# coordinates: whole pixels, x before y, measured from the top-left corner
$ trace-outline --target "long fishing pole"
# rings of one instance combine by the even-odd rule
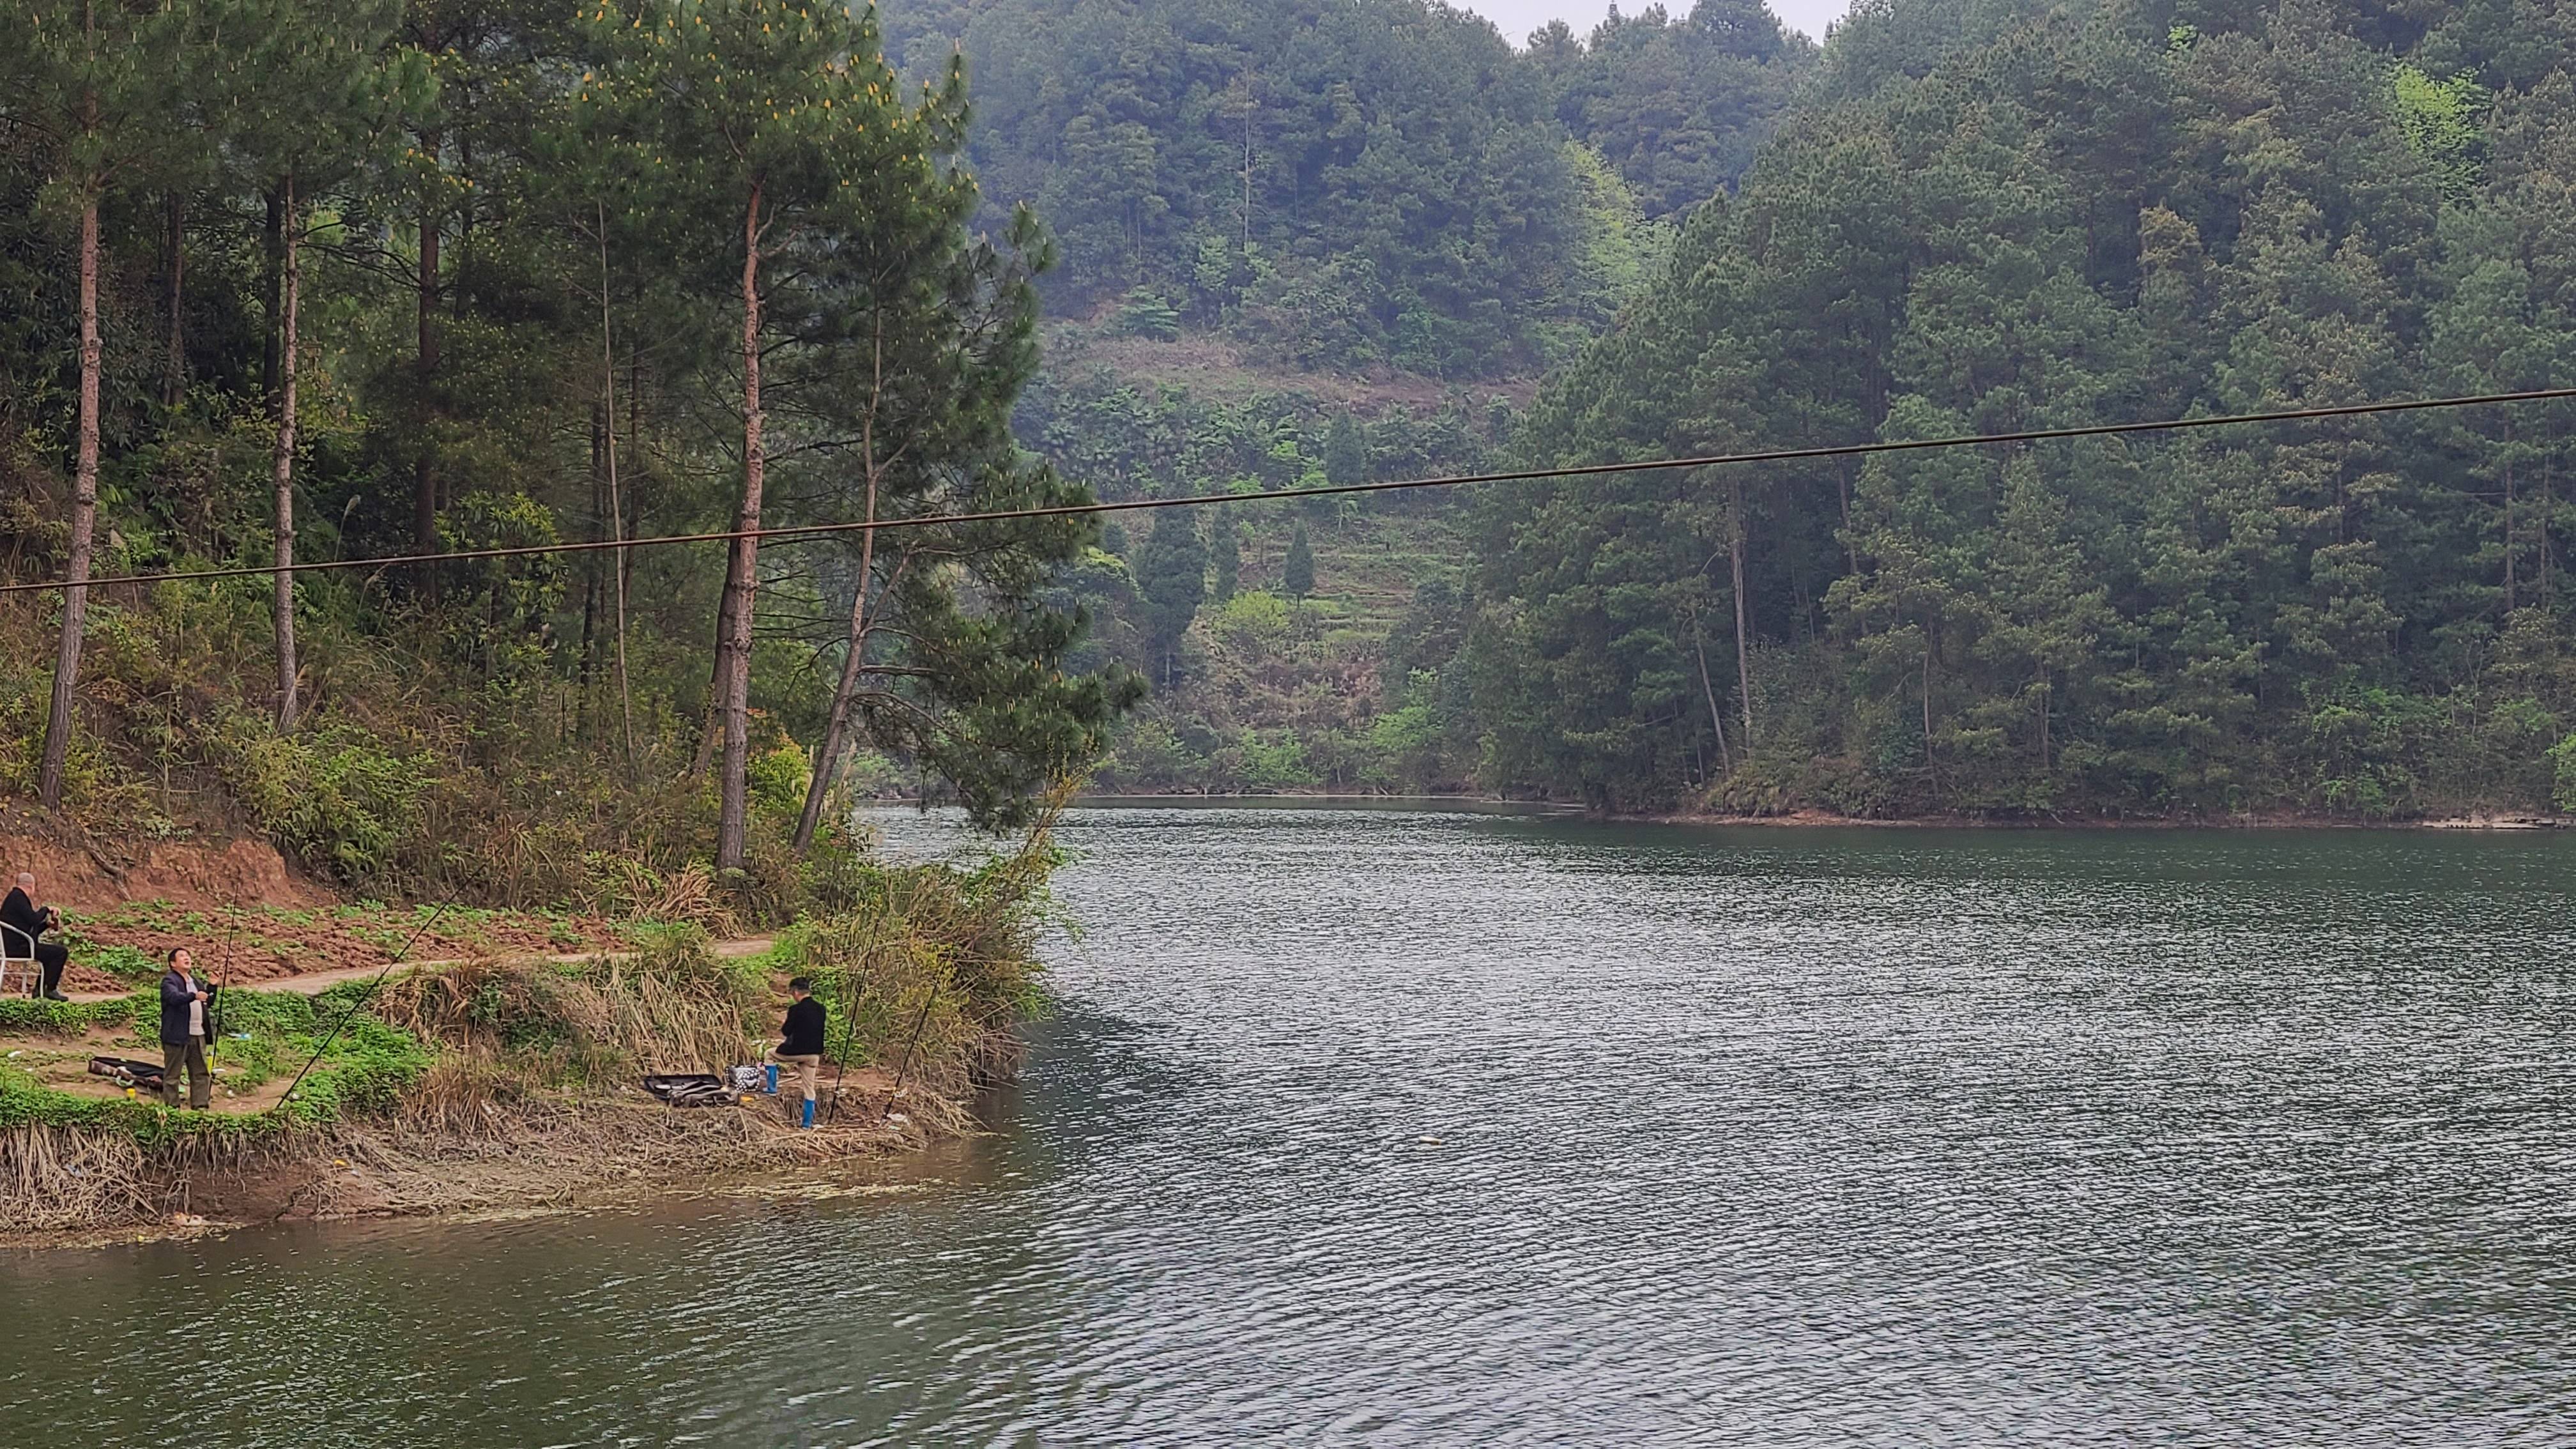
[[[943,983],[934,985],[926,998],[902,1057],[899,1061],[898,1073],[879,1120],[881,1125],[890,1117],[894,1101],[900,1095],[908,1069],[910,1058],[913,1054],[931,1009],[942,989]]]
[[[393,968],[407,956],[412,948],[443,915],[453,903],[453,897],[439,905],[351,1003],[297,1073],[280,1099],[281,1103],[292,1099],[295,1091],[311,1068],[334,1041],[339,1033],[370,998]]]
[[[239,928],[237,922],[226,936],[219,968],[219,981],[215,984],[208,1010],[208,1055],[210,1059],[220,1056],[220,1045],[223,1035],[223,1004],[227,998],[229,983],[229,964]]]
[[[845,1013],[844,1037],[839,1056],[832,1091],[832,1102],[825,1114],[825,1125],[829,1125],[836,1117],[849,1058],[855,1037],[857,1006],[859,994],[858,979],[853,975],[848,1006]]]

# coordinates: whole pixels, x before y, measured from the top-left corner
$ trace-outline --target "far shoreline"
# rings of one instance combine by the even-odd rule
[[[1991,815],[1947,813],[1895,816],[1854,816],[1814,809],[1757,814],[1681,811],[1615,812],[1567,802],[1464,794],[1379,794],[1363,792],[1287,791],[1240,792],[1174,791],[1157,793],[1105,792],[1074,797],[1075,806],[1121,808],[1331,808],[1398,809],[1426,807],[1624,823],[1713,827],[2013,830],[2285,830],[2541,832],[2576,829],[2576,817],[2533,812],[2472,813],[2375,820],[2312,812],[2272,811],[2206,815]],[[887,800],[883,804],[914,804],[918,802]]]

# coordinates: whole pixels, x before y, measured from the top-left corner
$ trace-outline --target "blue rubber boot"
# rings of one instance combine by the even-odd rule
[[[801,1127],[809,1130],[815,1126],[816,1102],[810,1098],[803,1101]]]
[[[768,1095],[778,1095],[778,1067],[776,1063],[764,1064],[764,1093]]]

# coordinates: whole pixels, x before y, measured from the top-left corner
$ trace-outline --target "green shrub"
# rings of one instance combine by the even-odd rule
[[[380,741],[350,726],[333,725],[295,736],[280,736],[261,722],[236,713],[223,733],[222,766],[227,785],[272,842],[310,867],[351,883],[373,880],[392,869],[399,847],[421,818],[428,761],[391,752]]]

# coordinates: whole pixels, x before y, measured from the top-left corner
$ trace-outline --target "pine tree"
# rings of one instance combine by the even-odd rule
[[[100,326],[101,212],[158,148],[179,144],[174,123],[195,56],[187,45],[194,12],[186,4],[129,5],[103,0],[45,0],[13,10],[12,34],[0,48],[0,113],[45,143],[56,189],[77,217],[78,379],[66,573],[57,655],[38,779],[38,799],[50,810],[60,803],[85,631],[98,495],[103,345]]]
[[[1295,526],[1282,568],[1282,588],[1290,597],[1302,600],[1313,592],[1315,585],[1314,560],[1305,524],[1300,520]]]
[[[403,115],[426,97],[427,68],[418,53],[388,47],[399,17],[399,0],[235,0],[229,12],[228,68],[216,85],[228,147],[273,202],[280,224],[274,340],[278,365],[272,456],[273,591],[272,622],[278,681],[276,720],[280,731],[292,731],[299,715],[299,677],[295,622],[295,464],[297,455],[302,247],[315,200],[380,160]]]
[[[706,293],[729,289],[739,323],[740,483],[732,524],[739,534],[761,527],[769,458],[763,372],[773,366],[763,264],[881,167],[916,169],[940,142],[944,112],[907,113],[884,64],[872,10],[857,18],[845,7],[776,0],[644,0],[633,8],[601,9],[587,19],[602,68],[584,77],[578,99],[628,175],[630,204],[685,218],[724,219],[683,243],[688,254],[729,256],[735,274],[720,285],[712,275],[695,278]],[[714,706],[722,743],[716,864],[720,871],[740,870],[747,854],[750,672],[758,582],[758,539],[738,536],[729,550],[713,669]]]

